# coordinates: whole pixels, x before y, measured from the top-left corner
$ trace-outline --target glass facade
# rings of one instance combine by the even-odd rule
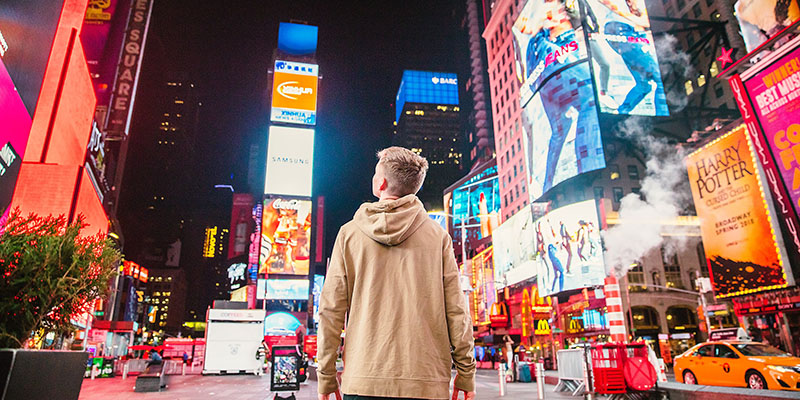
[[[396,121],[398,121],[403,110],[405,103],[418,103],[459,105],[457,75],[453,73],[434,72],[426,71],[404,70],[403,77],[396,98]]]

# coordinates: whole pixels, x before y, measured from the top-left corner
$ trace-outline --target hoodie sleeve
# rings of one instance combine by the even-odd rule
[[[337,351],[341,342],[341,333],[344,326],[345,315],[348,308],[348,287],[345,264],[342,252],[342,237],[341,232],[336,239],[321,296],[319,306],[318,357],[318,393],[323,394],[329,394],[335,392],[339,387],[336,367]]]
[[[448,236],[443,247],[443,277],[446,315],[450,342],[453,349],[452,356],[457,372],[454,386],[458,389],[470,392],[475,391],[475,376],[476,364],[474,358],[474,344],[472,332],[472,324],[466,307],[465,298],[460,286],[460,276],[453,252],[452,242]]]

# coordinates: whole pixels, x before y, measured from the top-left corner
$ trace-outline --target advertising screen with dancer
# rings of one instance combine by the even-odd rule
[[[533,222],[535,237],[535,259],[537,271],[539,292],[543,296],[552,295],[563,291],[604,284],[605,270],[597,213],[594,200],[589,200],[562,207],[551,212]]]
[[[601,111],[606,113],[657,116],[668,116],[669,112],[646,7],[644,0],[585,0],[585,28],[588,34],[598,97]]]

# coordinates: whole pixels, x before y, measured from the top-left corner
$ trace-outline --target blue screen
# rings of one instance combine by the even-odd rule
[[[448,73],[424,71],[404,70],[403,77],[396,98],[396,121],[399,121],[405,103],[447,104],[454,105],[459,105],[457,75],[454,73]]]
[[[290,23],[280,23],[278,39],[278,49],[288,54],[301,56],[304,55],[313,55],[316,51],[318,39],[318,27],[309,25],[305,25]]]
[[[453,215],[452,224],[453,240],[460,243],[462,232],[462,225],[467,229],[467,240],[479,240],[492,235],[492,231],[499,225],[499,218],[501,203],[501,198],[499,192],[499,182],[496,165],[492,166],[474,176],[453,191],[452,198],[451,214]]]
[[[281,336],[294,335],[296,329],[303,324],[293,315],[285,312],[276,312],[267,316],[264,321],[264,325],[265,335],[274,336]]]
[[[309,281],[304,279],[300,280],[280,279],[266,279],[266,299],[285,300],[308,300],[309,294]]]

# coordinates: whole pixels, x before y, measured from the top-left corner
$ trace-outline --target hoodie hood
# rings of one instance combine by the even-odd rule
[[[385,200],[372,203],[365,203],[360,206],[353,219],[357,227],[365,234],[375,241],[385,245],[392,246],[400,244],[413,234],[419,227],[429,219],[423,205],[416,195],[410,194],[395,200]]]

